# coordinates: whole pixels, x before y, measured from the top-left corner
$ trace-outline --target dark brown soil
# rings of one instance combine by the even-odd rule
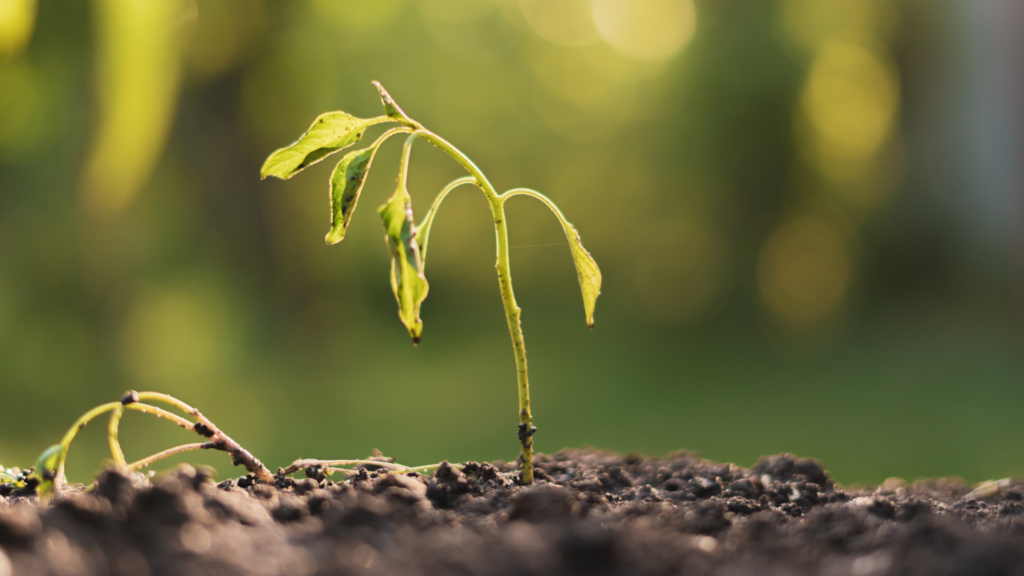
[[[531,488],[514,485],[511,465],[466,463],[463,472],[445,465],[432,477],[404,477],[368,471],[346,482],[280,479],[277,486],[255,484],[245,478],[216,485],[201,473],[187,468],[163,475],[151,487],[135,488],[125,476],[105,472],[93,494],[79,494],[42,509],[30,497],[0,497],[0,576],[41,574],[70,575],[290,575],[335,574],[436,576],[453,575],[802,575],[1001,575],[1024,574],[1024,489],[1016,483],[985,502],[967,498],[969,487],[958,481],[888,482],[880,488],[856,491],[835,486],[819,462],[782,455],[764,458],[751,469],[705,461],[683,452],[660,460],[592,451],[568,451],[536,457],[539,481]]]

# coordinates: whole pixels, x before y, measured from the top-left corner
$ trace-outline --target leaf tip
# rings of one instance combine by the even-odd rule
[[[328,246],[337,244],[343,240],[345,232],[344,227],[339,230],[332,229],[325,236],[325,242]]]

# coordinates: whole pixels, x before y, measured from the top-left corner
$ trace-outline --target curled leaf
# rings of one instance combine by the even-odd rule
[[[600,270],[588,251],[582,246],[578,232],[572,224],[568,222],[557,206],[550,199],[536,191],[528,189],[513,189],[502,195],[503,201],[512,196],[521,194],[531,196],[541,201],[551,209],[558,219],[567,237],[577,272],[583,298],[588,328],[593,328],[594,324],[593,316],[597,298],[600,293],[602,278]]]
[[[334,169],[330,181],[331,227],[325,238],[326,243],[330,245],[336,244],[343,239],[362,190],[375,153],[387,138],[397,133],[411,131],[406,128],[396,128],[381,135],[370,147],[350,152],[344,156]]]
[[[261,169],[261,179],[271,176],[286,179],[329,155],[347,147],[359,140],[370,126],[392,120],[385,116],[368,119],[357,118],[344,112],[337,111],[320,115],[302,137],[291,145],[273,152],[267,159]]]
[[[423,325],[419,315],[420,306],[428,294],[429,286],[423,272],[422,262],[416,238],[414,220],[410,197],[406,188],[406,176],[411,145],[416,136],[414,135],[407,140],[404,151],[396,190],[389,200],[378,209],[386,231],[386,239],[392,255],[391,282],[393,290],[399,305],[399,317],[409,332],[414,344],[418,344],[421,338]]]

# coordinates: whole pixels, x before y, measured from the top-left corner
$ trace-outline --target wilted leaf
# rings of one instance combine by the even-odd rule
[[[524,189],[514,189],[504,194],[503,198],[521,194],[529,195],[540,200],[546,204],[556,216],[561,224],[568,240],[576,268],[584,302],[587,326],[592,329],[594,324],[593,316],[597,298],[600,293],[602,278],[600,270],[588,251],[581,244],[579,234],[572,224],[568,222],[556,205],[544,195],[532,190]]]
[[[351,145],[361,138],[367,128],[376,124],[391,121],[388,117],[383,116],[370,119],[357,118],[344,112],[337,111],[321,114],[302,137],[290,146],[275,151],[267,159],[261,169],[261,177],[274,176],[283,179],[287,179],[309,166],[318,162],[327,156]]]
[[[331,217],[331,229],[325,237],[327,244],[336,244],[343,239],[362,190],[375,153],[387,138],[397,133],[410,131],[406,128],[396,128],[385,133],[369,147],[361,150],[353,151],[345,155],[335,168],[332,174],[330,183]]]
[[[399,316],[413,340],[414,344],[418,344],[422,334],[422,321],[419,316],[420,307],[428,292],[429,286],[424,276],[419,250],[415,237],[415,228],[410,198],[406,188],[406,176],[411,140],[406,143],[396,190],[390,199],[378,209],[386,231],[386,237],[393,257],[392,262],[391,279],[392,287],[399,305]]]

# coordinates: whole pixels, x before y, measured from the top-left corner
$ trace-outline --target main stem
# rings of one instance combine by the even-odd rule
[[[503,200],[477,166],[463,153],[441,137],[417,124],[413,127],[417,129],[416,134],[448,153],[474,177],[487,198],[491,208],[496,232],[497,248],[497,259],[496,266],[502,298],[516,358],[519,405],[519,416],[518,435],[521,447],[521,483],[526,484],[533,484],[533,435],[536,430],[532,423],[532,416],[530,408],[529,389],[525,344],[520,320],[521,310],[517,305],[513,291],[509,257],[507,228],[503,204]]]

